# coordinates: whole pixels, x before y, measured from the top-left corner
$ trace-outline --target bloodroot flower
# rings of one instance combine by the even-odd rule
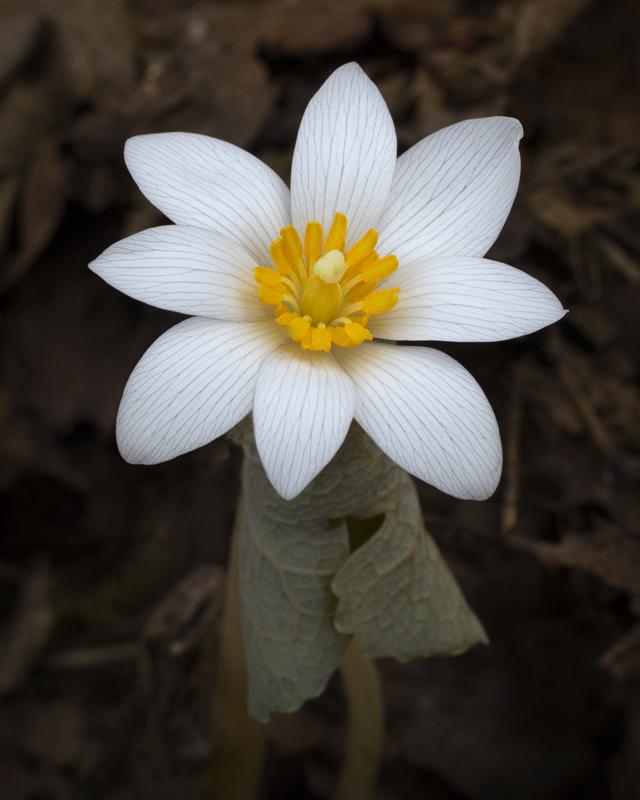
[[[268,166],[231,144],[197,134],[171,133],[136,136],[126,142],[125,159],[133,178],[147,198],[176,224],[149,229],[114,244],[89,266],[106,281],[133,298],[190,316],[160,337],[141,358],[126,386],[117,418],[117,443],[129,463],[157,464],[199,447],[222,435],[252,411],[258,451],[271,484],[287,500],[299,494],[337,452],[354,418],[388,456],[415,476],[458,498],[484,499],[493,493],[501,474],[502,452],[496,419],[486,397],[472,376],[456,360],[432,348],[395,345],[395,341],[496,341],[530,333],[562,318],[564,311],[556,297],[539,281],[512,267],[483,258],[508,217],[518,186],[520,122],[504,117],[468,120],[429,135],[397,159],[394,125],[381,94],[357,64],[347,64],[334,72],[311,100],[302,118],[293,159],[290,190]]]

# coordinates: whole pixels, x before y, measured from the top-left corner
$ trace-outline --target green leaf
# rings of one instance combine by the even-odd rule
[[[415,489],[408,475],[387,458],[356,424],[336,456],[303,493],[287,503],[271,488],[257,455],[250,426],[246,422],[233,432],[245,449],[243,476],[244,524],[241,537],[240,584],[249,688],[249,712],[258,720],[267,721],[273,712],[294,712],[304,701],[321,693],[340,662],[351,635],[357,633],[368,656],[390,655],[403,660],[419,656],[459,653],[486,637],[430,537],[425,532]]]
[[[439,552],[435,543],[425,530],[415,487],[408,475],[394,466],[394,474],[388,477],[387,494],[379,498],[371,513],[384,513],[384,521],[377,531],[350,556],[333,581],[333,590],[338,599],[335,621],[336,629],[344,634],[357,634],[366,653],[371,657],[392,656],[402,661],[419,657],[460,654],[478,642],[488,642],[483,627],[467,604],[460,589]]]

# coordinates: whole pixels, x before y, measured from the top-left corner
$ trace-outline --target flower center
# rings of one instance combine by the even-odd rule
[[[351,347],[373,338],[367,326],[370,316],[387,312],[396,305],[399,289],[378,289],[378,284],[397,269],[398,261],[393,254],[380,259],[375,249],[378,233],[373,228],[346,251],[347,217],[337,212],[326,238],[319,222],[312,221],[307,224],[303,243],[295,228],[289,226],[280,230],[280,236],[271,244],[270,251],[275,268],[258,266],[254,269],[260,302],[275,306],[275,321],[287,327],[290,337],[304,349],[329,352],[333,344],[342,347]]]

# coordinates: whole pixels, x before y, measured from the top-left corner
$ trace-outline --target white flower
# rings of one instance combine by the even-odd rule
[[[141,192],[176,224],[146,230],[111,246],[89,266],[106,281],[137,300],[192,316],[163,334],[141,358],[126,386],[117,418],[117,441],[123,457],[131,463],[156,464],[209,443],[253,411],[257,447],[269,479],[284,499],[296,496],[334,456],[354,418],[390,457],[413,475],[459,498],[484,499],[493,493],[501,474],[502,452],[496,418],[475,379],[452,358],[432,348],[395,345],[395,340],[496,341],[532,332],[561,318],[565,312],[555,296],[537,280],[516,269],[482,257],[497,237],[511,208],[518,187],[520,122],[502,117],[468,120],[428,136],[396,160],[395,128],[381,94],[357,64],[348,64],[335,71],[311,100],[302,119],[293,157],[291,191],[268,166],[233,145],[198,134],[172,133],[137,136],[126,142],[125,161]]]

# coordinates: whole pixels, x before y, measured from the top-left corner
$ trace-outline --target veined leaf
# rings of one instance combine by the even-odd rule
[[[333,581],[333,590],[338,599],[335,621],[336,629],[345,634],[357,634],[367,655],[373,657],[392,656],[402,661],[420,657],[460,654],[478,642],[488,642],[483,627],[464,599],[462,593],[433,540],[425,530],[415,487],[408,475],[396,466],[397,474],[387,494],[370,513],[384,513],[384,521],[377,531],[349,557]]]
[[[249,684],[249,711],[256,719],[267,722],[272,712],[294,712],[304,701],[321,693],[339,663],[352,634],[357,634],[368,656],[394,656],[402,660],[420,656],[456,654],[487,638],[481,625],[470,609],[432,539],[426,534],[414,485],[408,475],[387,458],[356,424],[335,458],[300,496],[287,503],[270,486],[256,453],[250,426],[246,423],[235,430],[245,449],[244,482],[244,524],[241,541],[240,574],[244,634]],[[360,531],[353,520],[369,520]],[[359,545],[349,555],[350,538]]]

